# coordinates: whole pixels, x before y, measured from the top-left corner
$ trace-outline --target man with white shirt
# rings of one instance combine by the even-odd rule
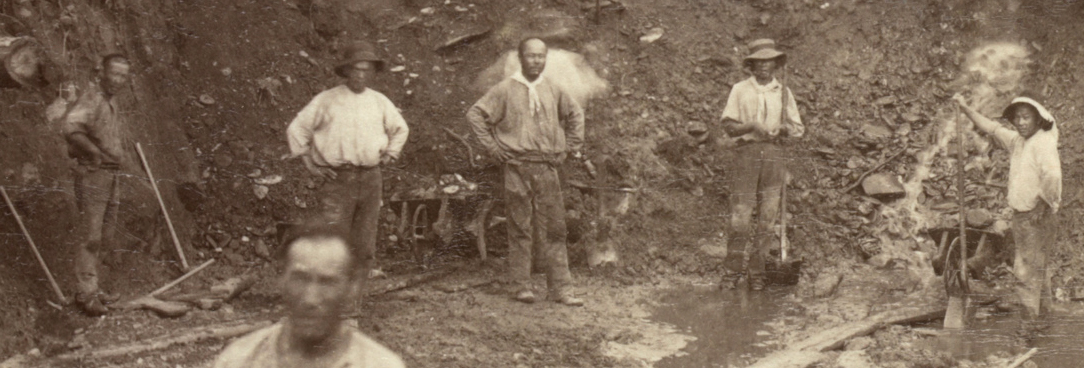
[[[1018,97],[1012,100],[1002,113],[1002,117],[1012,122],[1016,129],[1011,129],[983,115],[968,105],[961,95],[955,95],[954,99],[977,128],[994,137],[1011,154],[1006,200],[1013,211],[1012,230],[1015,247],[1014,274],[1019,281],[1016,290],[1030,318],[1042,316],[1052,303],[1051,285],[1054,268],[1047,265],[1047,255],[1056,240],[1057,226],[1056,214],[1060,206],[1062,191],[1062,175],[1058,148],[1058,131],[1054,116],[1038,101],[1029,97]]]
[[[805,132],[793,94],[774,77],[775,72],[786,63],[786,54],[777,50],[772,39],[760,39],[749,43],[750,55],[744,59],[744,64],[753,76],[733,86],[722,116],[724,130],[737,141],[737,158],[731,185],[731,229],[725,266],[727,274],[720,286],[733,289],[742,274],[748,276],[748,288],[758,292],[765,287],[765,256],[771,246],[779,214],[781,194],[788,176],[781,137],[801,137]],[[756,224],[752,221],[756,211]]]
[[[301,157],[307,170],[315,176],[326,178],[326,182],[319,192],[320,202],[316,216],[310,219],[309,226],[329,227],[347,240],[354,249],[362,271],[369,272],[374,261],[378,221],[382,195],[382,177],[380,166],[392,163],[399,158],[409,132],[409,128],[398,110],[386,96],[368,87],[370,76],[384,69],[384,61],[377,57],[374,47],[364,41],[345,47],[342,61],[335,68],[335,73],[345,79],[344,84],[321,92],[299,112],[286,131],[292,157]]]

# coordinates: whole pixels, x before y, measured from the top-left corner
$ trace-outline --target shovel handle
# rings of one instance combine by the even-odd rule
[[[0,194],[2,194],[4,200],[10,209],[18,224],[20,229],[26,238],[38,262],[45,272],[49,282],[61,303],[66,303],[67,299],[61,290],[39,252],[34,241],[26,228],[21,218],[6,191],[4,187],[0,185]]]
[[[189,265],[185,256],[177,235],[162,197],[156,183],[156,181],[140,144],[137,141],[136,145],[137,151],[150,180],[151,184],[164,216],[174,244],[182,264],[184,270],[189,270]]]

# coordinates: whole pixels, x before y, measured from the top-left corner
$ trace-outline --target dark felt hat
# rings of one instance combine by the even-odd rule
[[[337,75],[345,77],[345,69],[354,65],[359,62],[364,61],[372,62],[376,71],[384,71],[385,61],[377,56],[375,47],[370,43],[362,41],[358,41],[345,47],[342,52],[340,61],[336,66],[334,70]]]

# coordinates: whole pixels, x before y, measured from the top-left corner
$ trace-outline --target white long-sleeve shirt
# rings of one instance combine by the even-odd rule
[[[759,128],[738,138],[738,140],[763,141],[771,139],[784,127],[788,130],[788,135],[795,138],[800,137],[804,134],[805,128],[802,122],[795,99],[789,88],[786,88],[775,78],[768,85],[760,85],[754,76],[733,85],[722,115],[723,119],[731,119],[746,124],[756,124]],[[787,94],[786,119],[783,119],[783,92],[785,88]]]
[[[368,167],[379,165],[382,153],[398,159],[409,133],[409,128],[398,110],[386,96],[370,88],[366,88],[362,93],[355,93],[344,85],[323,91],[302,109],[288,127],[287,134],[291,157],[310,155],[316,165],[335,167],[346,164]]]
[[[1002,126],[993,130],[993,135],[1011,153],[1007,195],[1007,202],[1012,209],[1021,212],[1033,210],[1040,199],[1045,201],[1055,213],[1059,209],[1062,191],[1062,175],[1059,155],[1057,149],[1058,132],[1056,126],[1048,131],[1040,130],[1026,140],[1015,130]]]

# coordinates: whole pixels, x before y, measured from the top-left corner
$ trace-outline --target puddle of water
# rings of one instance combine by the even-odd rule
[[[775,338],[771,333],[772,329],[766,324],[794,309],[793,298],[787,298],[794,291],[793,287],[769,288],[762,292],[750,292],[743,290],[720,291],[712,287],[695,287],[675,290],[667,293],[661,300],[662,304],[653,316],[654,320],[674,325],[696,338],[677,355],[665,358],[653,366],[660,368],[711,367],[746,366],[770,352]]]
[[[1031,360],[1041,367],[1079,367],[1084,360],[1084,351],[1080,344],[1084,339],[1084,317],[1061,315],[1048,317],[1050,321],[1050,327],[1026,339],[1016,332],[1021,329],[1021,322],[1018,316],[1010,314],[999,314],[983,321],[973,321],[967,329],[954,332],[945,331],[944,335],[937,336],[924,340],[919,344],[929,348],[947,352],[957,359],[966,359],[972,361],[984,361],[987,356],[999,352],[1004,352],[1017,356],[1024,353],[1034,347],[1039,349]]]

